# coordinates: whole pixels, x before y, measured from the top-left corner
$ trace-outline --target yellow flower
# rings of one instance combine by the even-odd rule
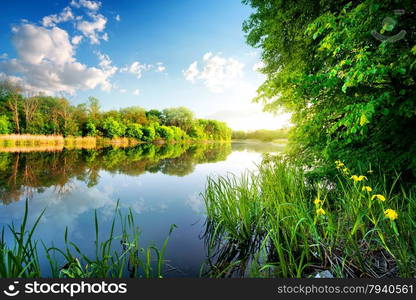
[[[371,199],[372,200],[374,200],[376,198],[379,200],[384,202],[386,199],[383,195],[379,194],[376,194],[372,196]]]
[[[363,191],[371,192],[372,190],[373,189],[369,186],[363,186],[362,188],[362,192]]]
[[[318,206],[318,205],[322,204],[322,200],[321,200],[318,198],[317,197],[314,201],[314,204]]]
[[[344,163],[340,162],[342,161],[337,160],[336,162],[335,160],[336,168],[339,169],[340,169],[340,168],[345,166]]]
[[[342,170],[345,174],[349,174],[349,169],[346,167]]]
[[[320,208],[316,210],[316,214],[319,215],[325,215],[326,213],[324,209]]]
[[[388,218],[392,221],[396,220],[398,218],[398,214],[395,210],[391,209],[387,209],[384,211],[384,215],[387,219]]]
[[[367,180],[367,177],[363,175],[357,176],[358,175],[354,175],[349,179],[352,179],[356,182],[364,180]]]

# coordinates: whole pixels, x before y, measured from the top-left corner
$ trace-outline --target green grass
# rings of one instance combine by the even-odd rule
[[[204,196],[208,214],[205,237],[209,258],[203,269],[204,275],[215,277],[238,276],[267,277],[309,277],[323,270],[330,270],[335,277],[414,277],[416,273],[416,240],[412,237],[416,231],[416,202],[415,187],[405,188],[398,184],[399,175],[389,185],[382,175],[371,174],[363,170],[352,173],[343,166],[339,167],[336,181],[308,181],[302,168],[286,160],[268,156],[259,166],[257,172],[246,173],[240,177],[232,175],[208,180]],[[398,212],[398,217],[395,221],[387,218],[384,213],[387,208]],[[350,177],[354,174],[367,176],[367,180],[355,181]],[[372,199],[375,194],[383,195],[387,200]],[[363,190],[363,186],[371,186],[372,192]]]
[[[49,263],[51,277],[56,278],[118,278],[125,277],[127,273],[129,277],[162,277],[164,272],[164,257],[169,238],[175,226],[171,226],[168,236],[160,250],[154,246],[143,248],[139,244],[140,231],[135,223],[133,214],[131,210],[123,216],[117,204],[107,238],[103,241],[99,241],[100,228],[97,213],[94,214],[95,239],[91,246],[95,248],[95,254],[92,258],[84,254],[79,247],[68,239],[68,229],[65,230],[64,237],[65,244],[64,248],[48,247],[42,242],[34,239],[34,234],[37,226],[42,217],[43,213],[38,217],[32,226],[28,227],[28,203],[27,200],[21,225],[17,227],[13,225],[3,228],[0,241],[0,278],[22,278],[45,277],[44,273],[39,262],[40,255],[45,255]],[[6,245],[5,234],[8,229],[13,236],[12,247]],[[120,234],[115,234],[116,222],[120,222],[121,228]],[[57,256],[61,255],[64,259],[64,263],[58,264]]]

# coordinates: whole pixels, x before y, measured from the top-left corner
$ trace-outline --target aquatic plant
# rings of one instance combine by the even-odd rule
[[[48,260],[50,268],[50,273],[53,278],[104,278],[137,277],[162,277],[164,273],[164,257],[169,238],[176,225],[172,225],[169,231],[168,236],[160,249],[155,246],[141,247],[139,242],[140,232],[134,220],[133,212],[129,210],[127,214],[122,214],[118,201],[116,206],[108,235],[103,241],[99,240],[100,230],[99,221],[96,210],[94,214],[95,239],[93,242],[95,253],[92,257],[85,254],[78,245],[70,241],[67,227],[64,233],[65,248],[49,247],[41,241],[34,238],[34,234],[44,212],[41,213],[32,225],[28,227],[28,201],[26,201],[24,213],[21,225],[17,228],[13,225],[7,227],[12,237],[11,241],[6,241],[5,234],[7,229],[3,227],[0,242],[0,278],[23,278],[44,277],[45,273],[39,261],[39,257],[44,255]],[[117,235],[115,231],[117,221],[121,226],[121,232]],[[56,259],[59,255],[65,259],[61,264],[62,259]]]

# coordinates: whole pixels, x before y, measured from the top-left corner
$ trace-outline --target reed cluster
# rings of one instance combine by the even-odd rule
[[[79,246],[69,240],[68,227],[63,234],[65,244],[63,248],[48,246],[42,241],[34,238],[35,231],[42,217],[43,213],[37,218],[33,225],[28,226],[28,203],[27,200],[21,225],[17,227],[12,225],[7,228],[3,227],[0,239],[0,278],[24,278],[45,277],[45,271],[40,263],[39,256],[45,256],[49,263],[51,277],[56,278],[110,278],[133,277],[143,277],[147,278],[156,277],[161,278],[164,273],[164,256],[169,238],[176,225],[172,225],[167,238],[160,249],[154,246],[150,246],[146,248],[141,247],[139,242],[140,232],[136,224],[131,210],[126,214],[122,214],[117,204],[106,240],[100,240],[100,225],[96,211],[94,217],[95,236],[91,238],[91,246],[95,250],[95,254],[91,256],[85,255]],[[8,230],[12,237],[11,241],[5,237]],[[121,231],[117,235],[116,228],[120,227]]]
[[[404,187],[399,184],[399,176],[389,184],[383,175],[370,169],[353,172],[341,162],[337,161],[334,167],[338,172],[337,181],[311,181],[306,179],[304,168],[281,158],[266,157],[255,172],[246,173],[239,177],[233,175],[209,179],[204,195],[208,215],[205,236],[209,258],[204,268],[206,275],[215,277],[234,276],[275,277],[310,277],[323,270],[328,270],[336,277],[414,277],[416,273],[416,242],[412,235],[416,229],[414,218],[416,211],[416,186]]]

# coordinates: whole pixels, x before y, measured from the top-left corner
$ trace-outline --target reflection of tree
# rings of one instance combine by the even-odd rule
[[[145,144],[130,148],[118,149],[113,148],[69,150],[65,149],[61,151],[49,152],[0,153],[0,197],[2,202],[6,204],[20,199],[24,196],[29,197],[36,191],[40,193],[52,186],[57,194],[63,194],[71,190],[74,186],[74,179],[85,182],[89,188],[98,183],[100,170],[115,173],[120,173],[132,176],[138,176],[146,172],[159,172],[170,175],[183,176],[193,172],[196,164],[208,162],[213,162],[226,159],[231,150],[230,144],[223,143],[217,144],[169,144],[161,145]]]

